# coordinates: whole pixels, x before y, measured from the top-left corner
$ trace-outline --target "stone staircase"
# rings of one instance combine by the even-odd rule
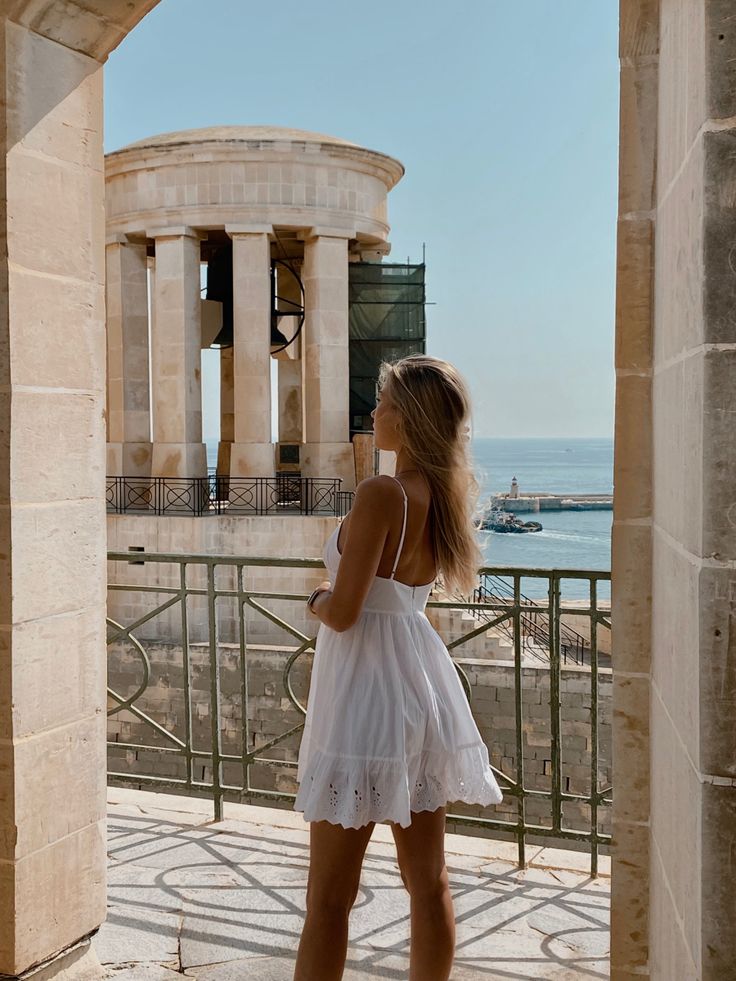
[[[490,628],[483,633],[467,641],[455,649],[453,653],[460,658],[512,661],[514,656],[513,645],[511,641],[503,632],[496,628]],[[426,611],[429,619],[446,644],[470,633],[482,626],[484,621],[473,615],[472,611],[460,608],[430,608]]]

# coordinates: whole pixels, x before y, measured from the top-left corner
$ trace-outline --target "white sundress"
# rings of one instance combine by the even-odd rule
[[[394,579],[403,546],[409,501],[399,480],[404,498],[404,515],[400,542],[390,578],[376,576],[355,625],[340,633],[321,623],[317,635],[305,724],[298,759],[297,779],[299,787],[294,806],[309,821],[326,820],[350,829],[385,820],[409,827],[412,811],[432,811],[452,801],[490,805],[503,799],[459,676],[447,649],[423,612],[434,582],[412,587]],[[331,582],[335,581],[340,559],[337,544],[339,525],[325,543],[323,556]]]

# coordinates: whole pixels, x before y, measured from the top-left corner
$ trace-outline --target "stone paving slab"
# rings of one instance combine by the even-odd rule
[[[108,905],[107,919],[93,941],[99,960],[103,964],[150,962],[179,965],[179,934],[181,926],[181,917],[176,914],[164,913],[145,907]]]
[[[308,862],[309,831],[300,814],[246,805],[225,805],[226,819],[215,824],[209,802],[111,787],[108,813],[109,875],[108,919],[93,942],[108,977],[124,981],[166,981],[186,977],[202,981],[292,981],[295,957],[303,921]],[[456,914],[457,940],[453,981],[569,981],[608,978],[608,912],[611,884],[606,876],[593,880],[584,872],[586,856],[554,849],[530,848],[531,868],[516,868],[516,844],[458,835],[447,835],[447,861]],[[408,977],[409,901],[400,878],[390,827],[378,825],[366,853],[360,892],[351,916],[346,980]],[[561,868],[543,866],[554,858]]]

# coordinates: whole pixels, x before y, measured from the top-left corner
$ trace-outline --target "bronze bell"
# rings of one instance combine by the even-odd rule
[[[232,243],[228,242],[216,248],[211,255],[207,265],[206,299],[222,303],[222,327],[212,342],[212,346],[220,348],[233,346],[233,254]],[[278,327],[280,314],[272,309],[271,319],[270,344],[271,348],[278,348],[287,344],[288,340]]]

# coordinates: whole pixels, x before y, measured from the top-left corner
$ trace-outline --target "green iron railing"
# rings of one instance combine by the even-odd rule
[[[549,615],[546,608],[521,594],[520,599],[522,603],[530,605],[537,612],[521,616],[522,644],[524,652],[539,660],[549,661],[548,639],[550,627]],[[473,592],[473,601],[486,605],[516,603],[514,588],[501,577],[484,572],[479,575],[480,584]],[[585,664],[590,648],[589,641],[582,635],[561,622],[560,631],[559,650],[563,664]],[[513,639],[513,624],[507,622],[499,625],[508,638]],[[478,610],[481,619],[486,619],[493,614]]]
[[[262,569],[324,569],[321,559],[221,556],[128,552],[109,552],[109,562],[150,566],[139,582],[132,570],[126,581],[119,581],[117,567],[107,589],[112,593],[136,597],[137,606],[128,624],[108,618],[108,645],[131,645],[140,661],[139,680],[131,674],[130,695],[108,687],[110,718],[126,710],[152,733],[157,743],[108,741],[109,748],[134,753],[144,751],[176,759],[182,777],[109,769],[109,782],[162,788],[213,799],[215,820],[222,819],[222,800],[263,803],[293,801],[295,794],[251,786],[251,768],[261,765],[296,769],[296,759],[264,757],[303,729],[303,720],[251,750],[249,707],[249,617],[264,617],[296,642],[284,664],[280,705],[286,710],[306,714],[292,686],[292,674],[301,657],[314,650],[315,639],[268,607],[274,601],[303,603],[309,590],[293,592],[258,589],[245,583]],[[484,615],[478,627],[446,644],[452,656],[475,638],[501,627],[513,637],[515,733],[515,773],[510,774],[493,767],[506,799],[516,799],[516,819],[487,816],[448,813],[447,818],[458,826],[485,828],[517,840],[519,865],[525,866],[527,840],[587,843],[590,849],[591,875],[597,874],[599,849],[610,842],[610,836],[600,830],[600,810],[612,802],[612,787],[601,783],[599,771],[599,630],[610,630],[610,612],[599,604],[599,584],[610,581],[610,573],[579,570],[515,569],[486,567],[478,575],[500,577],[509,582],[513,596],[476,602],[430,599],[428,609],[464,609]],[[522,579],[546,580],[549,656],[549,724],[550,782],[543,790],[525,783],[525,734],[530,730],[524,707],[524,673],[530,667],[524,658],[524,618],[539,612],[539,605],[526,603],[521,590]],[[589,661],[581,676],[590,692],[590,780],[585,794],[563,790],[560,629],[565,614],[586,618],[589,624]],[[151,662],[144,644],[166,643],[166,638],[140,640],[161,615],[175,616],[181,653],[183,719],[164,725],[152,712],[141,707],[151,677]],[[230,623],[235,640],[231,647],[238,664],[242,752],[226,753],[222,745],[223,702],[218,659],[218,614],[226,602],[236,609]],[[209,674],[209,747],[194,748],[192,650],[205,650]],[[566,801],[589,808],[590,824],[584,831],[567,827],[563,815]],[[584,606],[566,607],[562,599],[562,581],[584,584],[589,602]],[[530,801],[546,800],[552,818],[546,823],[532,823],[526,818]],[[240,776],[237,783],[223,779],[223,766],[236,766]],[[454,662],[469,700],[473,689],[465,671]],[[200,643],[192,643],[194,606]],[[152,603],[143,613],[139,608],[146,594]],[[156,581],[152,582],[151,565],[156,568]]]

